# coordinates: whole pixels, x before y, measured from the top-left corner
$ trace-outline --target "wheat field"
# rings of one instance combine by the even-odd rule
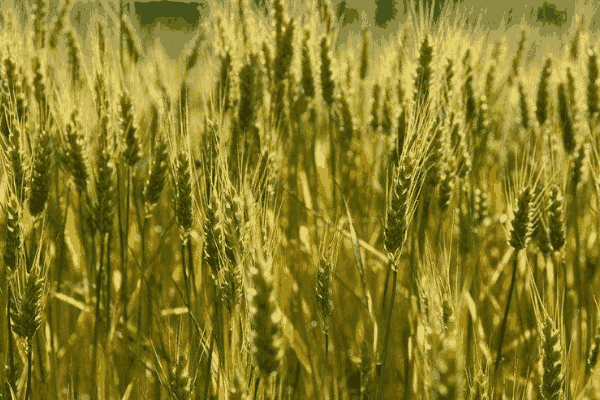
[[[600,247],[600,121],[599,40],[588,17],[597,10],[587,3],[558,29],[529,16],[491,30],[460,5],[446,5],[439,18],[411,2],[397,29],[382,36],[363,21],[362,30],[344,30],[329,0],[293,4],[276,0],[262,8],[245,0],[214,3],[178,59],[171,60],[159,43],[143,43],[126,12],[94,16],[84,40],[70,22],[71,0],[54,9],[43,0],[34,0],[25,19],[14,8],[4,11],[0,20],[0,252],[0,400],[259,399],[458,399],[579,400],[600,398],[600,321],[598,314]]]

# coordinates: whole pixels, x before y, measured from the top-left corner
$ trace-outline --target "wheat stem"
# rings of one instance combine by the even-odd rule
[[[28,362],[27,377],[27,381],[26,394],[25,399],[27,400],[31,400],[32,380],[32,339],[31,337],[27,339],[27,358]]]
[[[516,281],[518,266],[519,250],[515,251],[512,272],[511,280],[509,290],[507,297],[506,304],[502,321],[500,329],[499,338],[495,361],[494,365],[495,373],[498,374],[498,368],[500,364],[501,360],[501,355],[504,338],[506,331],[508,316],[510,310],[510,306],[513,293]]]
[[[96,273],[96,293],[95,318],[93,336],[92,343],[93,341],[91,388],[91,396],[92,400],[97,400],[98,398],[97,373],[93,373],[97,370],[98,337],[99,335],[101,295],[103,270],[104,254],[106,235],[101,233],[102,236],[100,246],[100,255],[98,269]]]
[[[383,345],[383,349],[381,367],[381,373],[379,379],[379,384],[376,398],[377,400],[381,399],[383,388],[383,384],[385,377],[385,369],[387,360],[389,345],[391,330],[392,318],[395,299],[396,295],[396,291],[398,270],[396,262],[390,260],[390,267],[392,270],[392,290],[391,294],[390,303],[386,319],[386,325]]]
[[[13,340],[11,322],[11,303],[13,294],[11,285],[8,283],[7,300],[7,323],[8,345],[9,369],[9,374],[8,381],[10,386],[14,389],[16,384],[15,378],[16,376],[16,368],[14,356],[14,344]]]

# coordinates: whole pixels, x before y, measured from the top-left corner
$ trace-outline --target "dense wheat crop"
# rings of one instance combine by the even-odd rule
[[[552,36],[545,36],[533,20],[488,31],[473,17],[447,7],[435,22],[428,11],[410,7],[400,30],[375,41],[368,25],[340,41],[341,26],[327,0],[298,6],[275,0],[263,10],[243,0],[214,5],[178,61],[169,60],[159,45],[144,45],[127,13],[97,16],[83,40],[69,23],[70,1],[55,10],[36,0],[23,20],[14,9],[3,12],[0,27],[0,252],[0,399],[172,399],[526,399],[600,399],[598,294],[600,253],[600,112],[598,42],[583,9]]]

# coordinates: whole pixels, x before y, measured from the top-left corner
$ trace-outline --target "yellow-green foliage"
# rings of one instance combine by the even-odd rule
[[[249,1],[211,2],[185,50],[177,60],[169,59],[159,41],[144,44],[126,6],[103,9],[83,29],[71,19],[80,2],[35,0],[22,8],[32,15],[19,19],[20,8],[2,13],[0,33],[0,399],[170,399],[174,400],[243,399],[596,399],[600,385],[598,300],[600,247],[600,142],[597,56],[600,46],[591,25],[592,5],[585,5],[559,29],[514,12],[492,30],[486,16],[449,3],[437,19],[411,1],[385,29],[374,26],[374,8],[355,20],[338,20],[336,2]]]

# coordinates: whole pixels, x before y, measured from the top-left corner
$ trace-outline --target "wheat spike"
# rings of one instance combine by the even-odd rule
[[[598,66],[597,57],[596,53],[589,49],[588,54],[588,63],[587,67],[588,73],[587,96],[588,115],[590,119],[596,116],[600,110],[600,99],[598,83],[598,79],[599,73]]]
[[[112,215],[114,211],[113,180],[114,167],[110,160],[108,152],[104,149],[100,149],[96,151],[95,161],[96,173],[94,178],[96,197],[96,202],[94,206],[94,226],[100,233],[104,234],[109,232],[112,224]]]
[[[524,28],[521,32],[521,38],[519,42],[518,47],[512,62],[512,67],[508,79],[508,83],[511,87],[515,80],[519,75],[520,64],[522,60],[525,48],[525,44],[527,37],[526,31]]]
[[[125,147],[122,154],[125,161],[129,166],[133,166],[140,160],[140,149],[136,133],[137,129],[135,125],[132,99],[127,91],[122,91],[119,100],[119,123],[120,131],[125,143]]]
[[[521,124],[524,129],[529,129],[529,106],[527,101],[527,97],[522,83],[520,81],[518,87],[519,96],[520,116]]]
[[[548,315],[543,327],[543,339],[541,352],[542,354],[542,374],[541,393],[544,399],[549,400],[559,400],[561,396],[563,380],[560,339],[558,330],[554,326],[553,322]]]
[[[565,235],[563,207],[563,198],[560,189],[556,186],[551,186],[548,199],[549,203],[548,209],[549,221],[550,240],[553,250],[557,252],[565,245]]]
[[[34,41],[36,48],[41,49],[45,48],[46,24],[46,18],[48,14],[48,3],[44,0],[35,0],[34,7]]]
[[[168,164],[168,148],[167,144],[163,139],[159,139],[155,149],[155,154],[153,158],[149,176],[144,187],[144,191],[143,193],[145,202],[148,207],[147,212],[149,212],[151,207],[157,204],[160,199],[165,183],[166,179]]]
[[[362,42],[360,62],[359,76],[360,80],[364,81],[367,76],[368,69],[369,65],[368,60],[369,62],[369,47],[368,49],[369,43],[368,31],[365,27],[362,32]]]
[[[334,91],[335,85],[332,77],[333,73],[331,69],[331,61],[330,46],[327,37],[325,36],[321,38],[320,47],[320,57],[321,63],[320,68],[321,92],[323,99],[328,106],[331,107],[334,100]]]
[[[432,77],[431,63],[433,58],[433,48],[429,43],[429,37],[425,36],[420,48],[419,63],[417,70],[417,74],[414,83],[414,100],[417,106],[417,107],[426,105],[429,94],[430,84]]]
[[[315,296],[319,312],[324,320],[328,319],[333,310],[332,292],[333,276],[333,261],[330,254],[326,254],[324,253],[319,260],[316,276],[316,283]]]
[[[549,90],[549,82],[552,69],[552,60],[548,58],[545,63],[541,72],[538,86],[536,106],[536,117],[539,124],[541,126],[545,124],[548,118],[548,110],[550,97]]]
[[[258,109],[257,98],[256,94],[258,89],[257,84],[257,77],[258,57],[255,55],[251,55],[249,60],[242,68],[239,74],[240,88],[239,87],[240,94],[238,110],[238,123],[242,133],[245,134],[256,122]]]
[[[71,114],[70,120],[66,127],[65,139],[66,139],[65,161],[68,169],[71,174],[79,192],[84,193],[87,187],[88,173],[85,159],[86,153],[84,149],[83,136],[81,133],[81,126],[78,117],[78,113],[75,109]]]
[[[304,36],[302,41],[301,60],[301,84],[303,91],[304,95],[309,98],[314,98],[315,92],[315,87],[311,61],[309,49],[310,31],[306,28],[304,31]]]
[[[5,207],[6,223],[4,252],[3,257],[4,264],[10,273],[12,273],[16,271],[19,264],[19,259],[22,248],[22,230],[20,220],[19,206],[16,197],[10,196]]]
[[[64,1],[60,9],[59,15],[56,18],[49,39],[49,45],[50,49],[56,49],[58,43],[58,39],[64,27],[65,20],[67,19],[67,15],[71,9],[70,4],[71,0],[64,0]]]
[[[175,175],[176,179],[173,186],[176,188],[176,208],[175,212],[178,225],[183,232],[189,232],[191,229],[193,221],[192,206],[192,191],[190,169],[189,161],[187,155],[181,151],[177,157],[175,163]]]
[[[585,373],[586,377],[590,377],[589,376],[596,365],[598,360],[598,355],[600,351],[600,333],[597,329],[591,345],[587,355],[586,362]]]
[[[527,187],[522,190],[520,195],[519,195],[517,208],[515,211],[510,234],[509,244],[517,251],[525,248],[531,236],[532,226],[532,197],[531,190]]]
[[[400,250],[404,242],[408,226],[407,221],[408,215],[409,195],[411,176],[406,165],[401,165],[398,169],[397,176],[395,179],[391,193],[391,199],[390,204],[387,210],[386,221],[384,233],[385,237],[385,248],[389,254],[394,255]]]
[[[382,133],[387,136],[391,136],[392,126],[392,115],[393,111],[391,101],[392,103],[391,93],[391,89],[386,85],[385,95],[383,104],[382,109],[382,117],[381,121]]]
[[[17,290],[13,289],[15,296],[10,304],[12,308],[11,313],[11,318],[13,323],[12,330],[24,339],[31,339],[38,329],[41,324],[42,308],[42,299],[44,280],[39,274],[38,268],[32,268],[32,272],[28,274],[24,291],[20,296],[16,296]]]
[[[170,400],[188,400],[191,396],[190,378],[186,366],[186,361],[184,357],[179,355],[176,362],[169,370],[168,379],[168,387]]]
[[[573,121],[569,108],[566,91],[565,84],[561,82],[558,87],[559,107],[559,115],[563,133],[562,137],[563,141],[563,147],[567,153],[572,154],[576,147],[575,136]]]
[[[44,210],[50,189],[50,175],[52,160],[52,145],[49,134],[41,130],[36,144],[30,181],[29,194],[29,210],[32,216],[38,216]]]
[[[251,298],[251,305],[250,309],[252,330],[251,333],[251,351],[261,373],[266,377],[277,371],[280,365],[284,350],[281,335],[280,320],[281,322],[281,313],[275,301],[274,292],[273,281],[270,270],[270,262],[263,260],[255,259],[250,271],[253,287],[249,289],[249,294]]]

